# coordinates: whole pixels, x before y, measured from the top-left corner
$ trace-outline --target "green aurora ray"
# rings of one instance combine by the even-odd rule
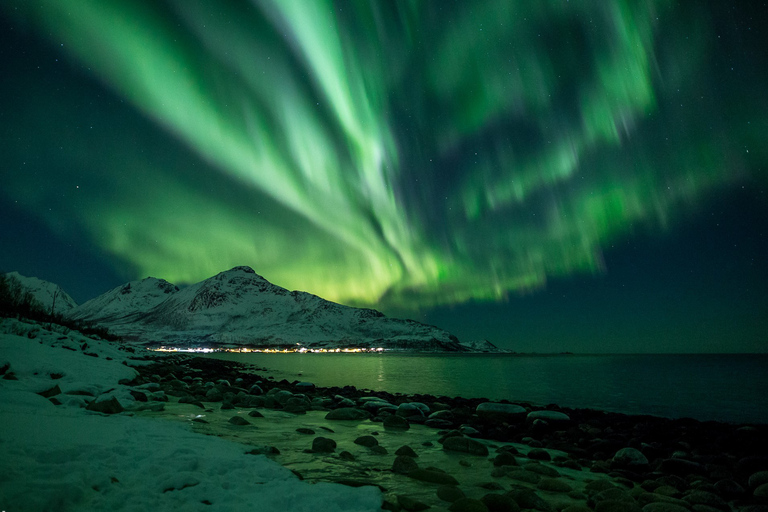
[[[26,143],[7,136],[0,146],[18,172],[8,173],[2,194],[19,201],[57,231],[80,233],[113,257],[114,264],[128,279],[154,275],[178,283],[197,281],[232,266],[246,264],[282,286],[307,290],[337,302],[407,311],[474,300],[494,300],[543,286],[549,278],[603,271],[602,250],[637,231],[662,229],[695,212],[711,197],[743,179],[765,179],[754,165],[766,162],[767,107],[764,92],[727,76],[714,14],[695,6],[677,6],[665,1],[440,1],[216,0],[40,0],[36,2],[4,2],[5,13],[33,30],[141,115],[120,120],[122,110],[104,101],[85,112],[79,108],[92,92],[9,78],[20,95],[36,98],[18,111],[18,129]],[[36,163],[27,153],[38,138],[53,141]],[[97,134],[59,127],[97,124]]]

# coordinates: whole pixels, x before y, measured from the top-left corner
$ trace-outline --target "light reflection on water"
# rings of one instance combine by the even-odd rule
[[[586,407],[628,413],[737,422],[768,422],[768,355],[569,355],[535,356],[479,354],[264,354],[215,353],[205,357],[244,362],[268,369],[276,379],[305,380],[320,386],[336,386],[353,385],[359,388],[411,394],[415,393],[522,401],[543,405],[553,403],[570,407]]]

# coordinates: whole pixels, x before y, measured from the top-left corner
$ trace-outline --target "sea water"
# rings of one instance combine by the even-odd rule
[[[308,381],[323,387],[352,385],[358,388],[409,394],[426,394],[527,402],[538,405],[555,404],[567,407],[596,409],[631,414],[646,414],[672,418],[686,417],[735,423],[768,423],[768,355],[523,355],[501,354],[409,354],[397,353],[365,354],[297,354],[215,353],[208,357],[247,363],[266,369],[263,373],[280,379]]]

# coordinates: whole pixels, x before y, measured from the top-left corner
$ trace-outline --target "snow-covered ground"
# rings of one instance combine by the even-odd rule
[[[115,398],[127,409],[138,406],[132,399],[126,384],[137,372],[129,366],[142,364],[113,344],[90,339],[74,332],[51,332],[36,325],[2,319],[0,329],[0,443],[0,510],[14,511],[73,510],[153,510],[244,510],[250,508],[261,511],[380,511],[382,493],[375,487],[352,488],[336,484],[310,484],[300,481],[292,472],[263,456],[246,454],[247,447],[241,444],[191,432],[185,424],[135,417],[128,413],[108,415],[85,410],[85,400],[94,396],[98,402]],[[57,386],[63,392],[54,397],[61,406],[38,394]]]

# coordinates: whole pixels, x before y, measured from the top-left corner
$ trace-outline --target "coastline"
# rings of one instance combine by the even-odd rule
[[[170,355],[154,359],[154,363],[139,370],[145,382],[156,382],[173,403],[180,401],[187,407],[211,416],[224,411],[247,418],[250,410],[278,411],[300,422],[303,415],[325,415],[337,409],[364,411],[358,418],[338,422],[370,425],[381,431],[396,429],[387,423],[397,423],[404,432],[412,426],[430,430],[435,438],[432,447],[452,437],[477,441],[491,449],[481,460],[488,464],[487,485],[482,491],[505,495],[522,488],[537,492],[547,498],[538,510],[548,512],[578,505],[601,512],[609,505],[585,491],[590,482],[608,480],[622,492],[623,510],[644,510],[660,512],[662,502],[667,512],[729,510],[768,511],[761,491],[750,486],[750,477],[768,469],[768,425],[735,425],[717,422],[630,415],[593,410],[504,402],[524,408],[525,412],[509,415],[478,415],[478,406],[488,400],[418,394],[396,394],[355,388],[351,386],[320,388],[305,382],[276,381],[241,363],[183,355]],[[376,471],[366,479],[350,482],[343,476],[324,475],[319,481],[333,481],[356,485],[376,485],[383,489],[392,509],[403,506],[395,495],[388,495],[383,481],[391,481],[392,467],[379,467],[378,476],[386,472],[387,479],[376,478]],[[581,491],[573,475],[561,478],[572,490],[559,496],[545,487],[564,488],[548,480],[567,470],[581,474]],[[512,464],[496,464],[498,453],[516,451]],[[279,462],[286,448],[276,446],[279,455],[270,455]],[[398,409],[370,405],[374,402],[387,403]],[[637,458],[623,460],[622,451]],[[335,449],[326,456],[339,459]],[[554,472],[541,469],[539,465],[550,467]]]

